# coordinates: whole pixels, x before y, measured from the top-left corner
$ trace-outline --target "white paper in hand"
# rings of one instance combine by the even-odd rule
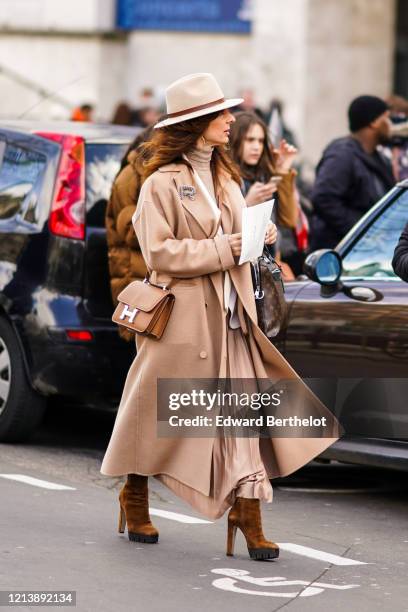
[[[239,261],[239,265],[248,261],[252,261],[261,255],[264,247],[266,230],[270,220],[275,200],[273,199],[256,205],[243,208],[242,213],[242,244],[241,253]]]

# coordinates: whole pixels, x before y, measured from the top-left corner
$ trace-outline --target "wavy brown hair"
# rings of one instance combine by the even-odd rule
[[[218,111],[200,117],[184,121],[168,126],[154,130],[150,139],[138,147],[139,154],[136,164],[143,181],[154,172],[164,165],[175,162],[191,166],[182,156],[195,147],[197,141],[203,134],[208,126],[222,111]],[[211,169],[215,187],[220,185],[220,176],[227,174],[240,185],[241,181],[239,170],[223,145],[214,147],[211,162]]]
[[[230,136],[230,152],[233,160],[239,166],[242,177],[248,180],[266,182],[275,174],[275,157],[273,153],[273,149],[266,124],[255,113],[248,111],[235,113],[236,122],[232,124]],[[258,125],[262,128],[264,135],[264,144],[262,153],[258,163],[254,166],[246,164],[243,160],[243,152],[245,139],[249,130],[254,125]]]

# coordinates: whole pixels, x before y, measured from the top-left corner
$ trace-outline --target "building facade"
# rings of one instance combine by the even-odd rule
[[[214,72],[228,96],[235,96],[240,89],[253,87],[259,107],[267,107],[272,97],[281,98],[285,105],[286,122],[296,134],[305,157],[315,163],[328,140],[347,131],[346,108],[353,96],[365,93],[387,96],[398,86],[400,94],[408,94],[404,68],[407,64],[405,29],[400,24],[406,24],[404,2],[394,0],[191,0],[69,0],[3,0],[0,4],[0,117],[68,118],[70,108],[82,102],[95,103],[98,119],[109,120],[117,103],[123,100],[133,104],[142,88],[148,86],[163,89],[171,81],[187,73],[205,71]]]

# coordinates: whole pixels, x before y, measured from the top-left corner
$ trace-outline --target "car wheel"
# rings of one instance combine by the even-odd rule
[[[32,388],[27,378],[23,358],[22,351],[13,328],[6,319],[0,317],[0,442],[19,442],[27,439],[40,423],[44,415],[46,404],[45,398],[37,394]]]

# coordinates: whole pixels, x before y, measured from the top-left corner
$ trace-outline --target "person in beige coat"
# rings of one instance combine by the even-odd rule
[[[129,540],[157,543],[159,534],[149,517],[147,478],[152,475],[207,518],[219,518],[229,507],[227,553],[232,555],[237,527],[244,533],[250,556],[256,559],[277,558],[280,548],[263,537],[259,501],[272,502],[271,478],[290,474],[318,455],[339,438],[339,425],[336,419],[303,382],[258,326],[249,262],[238,265],[241,248],[241,217],[245,202],[240,190],[240,175],[225,151],[233,116],[228,109],[240,103],[240,99],[226,100],[215,78],[206,72],[181,78],[167,88],[167,118],[157,124],[153,139],[144,145],[138,158],[144,180],[133,221],[140,247],[153,283],[165,286],[170,282],[176,303],[161,340],[136,334],[137,355],[129,370],[110,441],[101,466],[101,473],[110,476],[128,475],[120,494],[119,532],[123,533],[127,522]],[[311,438],[299,431],[296,437],[246,437],[214,435],[203,437],[162,437],[158,435],[157,404],[157,380],[164,379],[271,379],[281,390],[287,380],[295,383],[285,410],[294,415],[324,417],[326,423]],[[276,240],[276,228],[271,222],[264,241],[269,245]]]

